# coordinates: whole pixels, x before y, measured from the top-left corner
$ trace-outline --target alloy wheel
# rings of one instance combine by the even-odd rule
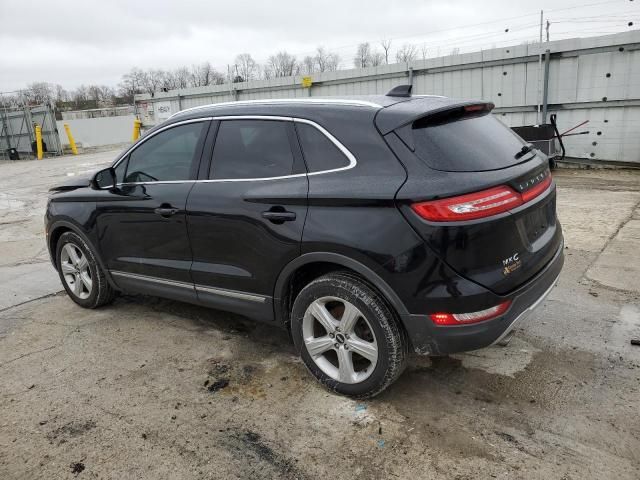
[[[343,299],[336,297],[321,297],[312,302],[307,309],[303,318],[302,329],[304,343],[309,354],[317,366],[327,375],[333,379],[342,383],[351,384],[359,383],[367,379],[373,372],[377,363],[379,353],[375,335],[370,323],[355,305]]]
[[[68,287],[75,296],[81,299],[86,299],[91,295],[93,284],[89,263],[86,255],[75,245],[71,243],[66,243],[61,250],[60,267],[63,275]]]

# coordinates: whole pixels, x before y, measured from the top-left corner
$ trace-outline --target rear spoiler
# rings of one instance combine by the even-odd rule
[[[381,109],[376,116],[375,121],[377,127],[383,136],[395,130],[411,124],[415,121],[458,109],[470,109],[467,111],[483,111],[490,112],[495,106],[492,102],[474,101],[470,100],[464,101],[443,97],[428,96],[422,97],[413,96],[411,100],[404,102],[397,103],[388,107]]]

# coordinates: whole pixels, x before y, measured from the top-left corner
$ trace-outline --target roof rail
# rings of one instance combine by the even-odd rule
[[[169,119],[179,114],[203,109],[220,107],[237,106],[256,104],[274,104],[297,103],[330,104],[338,104],[354,106],[363,106],[377,108],[381,108],[383,106],[374,102],[354,99],[326,98],[292,98],[288,99],[266,99],[246,100],[216,103],[188,108],[172,114]]]

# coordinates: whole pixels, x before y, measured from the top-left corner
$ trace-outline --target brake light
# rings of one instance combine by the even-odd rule
[[[410,207],[421,217],[427,220],[437,222],[470,220],[492,216],[515,208],[529,201],[538,196],[548,189],[551,184],[551,177],[549,176],[538,184],[526,191],[520,193],[508,186],[500,186],[481,191],[449,198],[416,203]]]
[[[434,324],[439,325],[455,325],[476,323],[488,320],[499,316],[507,311],[512,301],[506,301],[493,307],[479,311],[467,313],[433,313],[429,315]]]

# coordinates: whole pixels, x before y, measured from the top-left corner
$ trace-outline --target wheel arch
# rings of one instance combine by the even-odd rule
[[[82,230],[82,229],[72,222],[65,220],[58,220],[51,225],[49,229],[47,241],[51,259],[54,266],[57,270],[57,245],[61,236],[67,232],[72,232],[82,238],[83,240],[92,250],[109,283],[112,287],[117,289],[117,285],[113,281],[109,271],[106,267],[95,245]]]
[[[370,268],[358,261],[340,254],[329,252],[315,252],[301,255],[285,266],[279,275],[274,288],[274,314],[276,322],[281,322],[288,328],[290,311],[294,298],[292,287],[294,279],[303,272],[314,271],[310,280],[330,271],[345,269],[355,273],[379,292],[383,298],[396,312],[402,324],[402,316],[408,314],[405,305],[389,285],[376,273]]]

